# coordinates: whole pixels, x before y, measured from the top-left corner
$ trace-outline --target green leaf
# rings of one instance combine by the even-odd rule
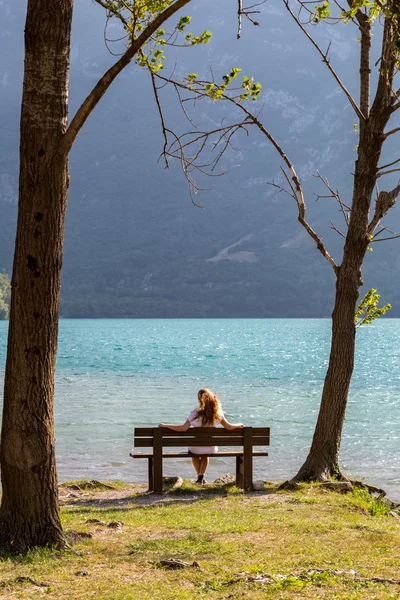
[[[372,288],[365,294],[363,299],[358,306],[355,315],[355,321],[356,327],[372,323],[376,319],[383,315],[393,307],[389,303],[382,307],[378,307],[378,303],[380,298],[380,294],[378,294],[376,289]]]

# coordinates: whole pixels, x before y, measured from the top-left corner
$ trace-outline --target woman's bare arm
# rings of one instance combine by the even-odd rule
[[[170,429],[174,431],[181,432],[187,431],[188,430],[191,424],[189,420],[187,419],[183,425],[165,424],[161,423],[158,427],[161,428],[165,428]]]
[[[222,423],[223,427],[229,430],[231,430],[244,427],[244,425],[240,423],[238,424],[231,424],[224,418],[221,419],[221,425]]]

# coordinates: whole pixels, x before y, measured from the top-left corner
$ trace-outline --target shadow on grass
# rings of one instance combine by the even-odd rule
[[[108,497],[103,498],[99,497],[87,499],[88,498],[77,499],[70,504],[66,505],[70,514],[77,512],[82,512],[83,507],[87,509],[87,512],[95,510],[99,512],[112,510],[125,511],[163,505],[164,506],[170,506],[176,504],[190,504],[218,496],[224,497],[231,496],[239,496],[256,497],[260,495],[267,495],[277,493],[279,484],[267,484],[263,490],[245,493],[242,489],[238,488],[233,484],[212,483],[200,487],[184,479],[182,486],[174,489],[165,487],[162,494],[156,494],[147,491],[142,493],[138,492],[134,493],[129,492],[127,496],[118,498]]]

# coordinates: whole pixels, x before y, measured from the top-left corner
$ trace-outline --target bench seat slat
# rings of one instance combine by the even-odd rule
[[[184,432],[178,432],[162,427],[163,437],[176,437],[183,436],[183,437],[196,435],[201,436],[218,433],[219,436],[226,436],[237,435],[243,437],[243,429],[240,428],[232,430],[228,430],[222,427],[192,427]],[[145,427],[147,428],[134,428],[134,437],[149,437],[153,435],[154,428]],[[270,427],[254,427],[252,430],[253,437],[258,436],[270,436]]]
[[[200,438],[196,437],[188,438],[162,438],[162,446],[165,447],[198,446],[198,447],[207,446],[243,446],[243,438],[235,437],[216,437],[208,437]],[[134,439],[134,447],[153,447],[153,438]],[[252,439],[252,445],[269,445],[269,437],[257,437]]]
[[[206,453],[203,455],[197,455],[186,452],[165,452],[162,456],[166,458],[190,458],[194,456],[198,456],[221,457],[229,457],[242,456],[244,452],[239,450],[237,451],[220,451],[216,453]],[[141,453],[130,453],[131,458],[149,458],[153,456],[153,453],[149,452],[145,452]],[[252,455],[256,457],[259,456],[268,456],[268,452],[261,450],[253,450]]]

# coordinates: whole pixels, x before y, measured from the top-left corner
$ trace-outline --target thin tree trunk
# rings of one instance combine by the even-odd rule
[[[348,393],[354,366],[355,344],[355,313],[360,287],[363,283],[361,275],[362,264],[369,244],[368,230],[369,212],[372,196],[375,187],[377,168],[383,142],[383,131],[387,121],[379,119],[361,127],[358,157],[355,168],[352,210],[344,248],[342,265],[338,269],[335,302],[332,318],[332,332],[331,349],[328,370],[326,375],[318,418],[311,447],[307,459],[293,480],[298,481],[325,480],[333,476],[342,477],[338,462],[340,444],[348,397]]]
[[[25,40],[25,67],[21,119],[19,207],[13,274],[0,455],[3,492],[0,514],[0,544],[16,552],[25,552],[34,545],[64,544],[59,512],[53,420],[55,362],[57,349],[59,304],[64,222],[68,189],[68,156],[59,152],[62,137],[67,128],[69,63],[73,0],[28,0]]]
[[[295,480],[327,480],[332,476],[341,477],[338,461],[339,450],[349,388],[354,366],[355,338],[355,328],[354,317],[359,285],[359,278],[357,269],[345,276],[339,271],[336,287],[335,307],[332,316],[332,333],[331,350],[328,369],[325,380],[319,414],[310,451],[306,461],[296,476]]]

